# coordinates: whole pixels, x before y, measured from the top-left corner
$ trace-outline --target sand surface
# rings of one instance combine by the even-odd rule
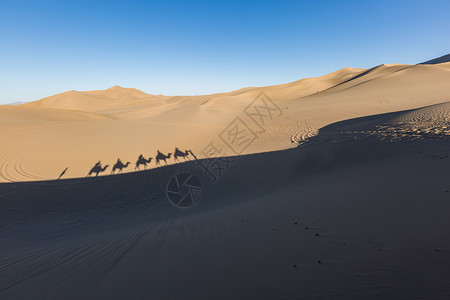
[[[197,96],[176,96],[152,95],[133,89],[116,86],[104,91],[71,91],[17,106],[0,106],[0,299],[125,299],[292,299],[322,297],[355,298],[450,298],[450,172],[450,62],[431,65],[381,65],[368,70],[345,68],[324,76],[275,86],[246,88],[228,93]],[[174,177],[179,185],[184,175],[197,180],[178,192],[189,198],[176,198]],[[85,177],[98,161],[109,166],[97,176]],[[152,159],[145,169],[135,170],[139,154]],[[120,175],[109,176],[119,157],[126,166]],[[156,165],[156,151],[171,155],[166,164]],[[189,151],[186,158],[172,159],[175,147]]]

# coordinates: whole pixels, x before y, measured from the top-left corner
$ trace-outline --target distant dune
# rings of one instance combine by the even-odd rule
[[[250,87],[226,93],[196,96],[151,95],[135,89],[116,86],[106,90],[80,92],[70,91],[18,106],[0,106],[0,265],[0,299],[298,299],[331,298],[380,299],[449,298],[450,240],[449,212],[450,208],[450,62],[413,65],[393,64],[364,69],[345,68],[326,75],[269,87]]]
[[[8,105],[19,105],[27,103],[27,102],[20,101],[16,101],[16,102],[5,104]]]

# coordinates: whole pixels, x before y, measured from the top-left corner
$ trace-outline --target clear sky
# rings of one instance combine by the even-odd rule
[[[134,87],[149,93],[170,95],[199,94],[228,91],[248,86],[262,86],[285,83],[307,77],[319,76],[347,66],[367,68],[384,63],[418,63],[450,52],[450,0],[366,1],[285,1],[281,0],[235,1],[133,1],[99,1],[69,0],[47,1],[0,0],[0,103],[35,100],[69,90],[84,90],[105,89],[115,85]]]

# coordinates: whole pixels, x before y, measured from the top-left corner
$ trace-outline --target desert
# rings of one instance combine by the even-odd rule
[[[450,38],[450,0],[308,1],[238,1],[130,0],[0,1],[0,300],[124,300],[163,300],[432,299],[450,299]]]
[[[449,267],[449,211],[450,62],[437,64],[381,65],[368,69],[345,68],[327,75],[275,86],[247,88],[227,93],[199,96],[175,96],[150,95],[135,89],[116,86],[106,90],[82,92],[71,91],[20,105],[0,107],[0,141],[1,256],[0,269],[2,298],[118,299],[129,298],[172,299],[229,299],[233,298],[270,299],[349,297],[359,298],[388,297],[420,298],[431,295],[444,299],[450,292],[446,274]]]

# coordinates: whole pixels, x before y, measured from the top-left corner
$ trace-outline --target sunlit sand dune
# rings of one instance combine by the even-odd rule
[[[0,106],[1,124],[0,134],[2,143],[0,155],[1,181],[16,181],[36,179],[56,179],[64,169],[68,168],[64,178],[83,177],[97,161],[111,165],[119,158],[134,164],[140,154],[151,158],[159,150],[164,153],[172,153],[175,147],[199,151],[222,132],[236,116],[245,115],[244,111],[263,91],[281,110],[274,113],[274,117],[266,122],[264,131],[243,153],[247,154],[290,148],[303,139],[314,135],[318,129],[334,122],[352,118],[415,108],[440,103],[449,100],[450,63],[435,65],[383,65],[367,70],[346,68],[321,77],[301,80],[292,83],[275,86],[256,88],[248,88],[228,93],[200,96],[181,96],[173,97],[147,94],[136,89],[122,88],[117,86],[104,91],[79,92],[71,91],[19,106]],[[256,132],[261,129],[250,120],[251,129]],[[132,167],[123,171],[133,171]]]

